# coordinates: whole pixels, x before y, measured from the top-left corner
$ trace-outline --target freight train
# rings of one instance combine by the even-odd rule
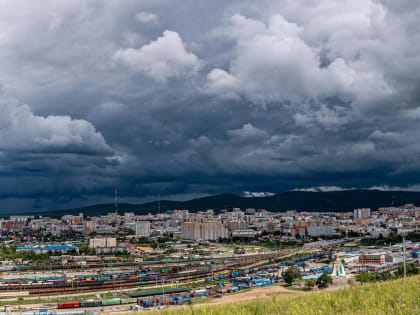
[[[179,264],[193,262],[202,261],[198,258],[193,258],[191,259],[165,260],[163,261],[145,261],[141,263],[137,262],[120,262],[116,263],[98,262],[89,263],[85,265],[76,265],[78,264],[70,265],[63,265],[57,262],[50,265],[51,268],[55,270],[80,270],[106,268],[123,267],[144,266],[164,264]],[[42,271],[46,268],[42,266],[30,266],[20,265],[8,271],[19,271],[23,270],[38,271]]]
[[[167,282],[174,281],[182,281],[193,280],[208,277],[213,273],[208,269],[194,270],[188,272],[170,273],[163,274],[158,272],[142,273],[139,272],[135,273],[96,275],[81,277],[77,277],[72,279],[60,277],[58,278],[39,278],[12,280],[0,280],[0,291],[6,291],[10,292],[17,291],[29,291],[29,294],[44,294],[78,291],[114,289],[132,287],[142,285],[151,285],[159,283],[163,280]],[[224,272],[226,268],[220,268],[216,272]]]
[[[121,299],[101,300],[97,300],[78,302],[74,302],[58,303],[57,308],[60,309],[67,309],[91,307],[109,306],[113,305],[130,304],[137,303],[139,299],[135,298],[127,298],[125,299]]]

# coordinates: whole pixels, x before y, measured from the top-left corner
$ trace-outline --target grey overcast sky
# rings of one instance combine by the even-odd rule
[[[295,189],[322,190],[349,188],[420,189],[420,2],[416,0],[259,0],[149,0],[59,0],[0,0],[0,212],[20,210],[57,209],[112,201],[114,187],[118,187],[123,202],[151,201],[159,191],[162,198],[183,199],[224,192],[261,195]]]

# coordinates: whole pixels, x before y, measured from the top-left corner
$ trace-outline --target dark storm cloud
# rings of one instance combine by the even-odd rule
[[[420,93],[419,6],[416,1],[352,0],[338,2],[329,0],[298,2],[290,0],[278,1],[180,1],[175,4],[170,0],[116,2],[112,1],[0,1],[0,194],[3,209],[62,208],[83,204],[107,201],[116,186],[127,201],[144,201],[157,193],[179,199],[222,192],[244,192],[248,196],[258,196],[294,188],[331,189],[366,187],[392,188],[399,187],[418,187],[420,146],[417,140],[420,134]]]

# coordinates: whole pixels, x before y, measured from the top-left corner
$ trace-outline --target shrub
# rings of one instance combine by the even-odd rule
[[[363,272],[356,275],[356,281],[361,282],[359,283],[375,282],[376,280],[376,276],[372,274],[365,272]]]
[[[329,285],[333,283],[332,277],[326,274],[322,274],[317,280],[316,283],[319,289],[324,289],[328,287]]]
[[[308,290],[310,290],[315,287],[316,283],[316,279],[307,279],[305,282],[305,288]]]
[[[419,270],[418,266],[414,263],[410,263],[406,265],[406,272],[407,276],[415,275],[419,274]],[[400,277],[404,276],[404,269],[403,265],[400,265],[395,273],[396,275]]]

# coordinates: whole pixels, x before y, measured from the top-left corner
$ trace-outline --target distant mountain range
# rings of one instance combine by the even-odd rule
[[[264,197],[243,197],[232,194],[223,194],[205,197],[184,201],[177,201],[161,200],[160,205],[161,211],[177,209],[188,209],[192,212],[203,210],[212,209],[216,211],[223,209],[231,209],[235,207],[243,209],[247,208],[264,209],[271,211],[278,212],[290,210],[307,211],[330,211],[338,212],[351,211],[355,208],[368,207],[372,209],[377,209],[378,207],[397,206],[412,203],[416,205],[420,205],[420,192],[406,191],[353,190],[345,190],[341,191],[319,192],[292,191],[280,193],[272,196]],[[102,215],[114,211],[115,207],[114,204],[100,204],[85,207],[63,210],[49,211],[34,213],[45,216],[61,216],[67,214],[77,214],[82,211],[86,216]],[[119,203],[118,208],[120,213],[131,212],[138,214],[157,213],[158,209],[157,201],[143,204],[135,204]]]

